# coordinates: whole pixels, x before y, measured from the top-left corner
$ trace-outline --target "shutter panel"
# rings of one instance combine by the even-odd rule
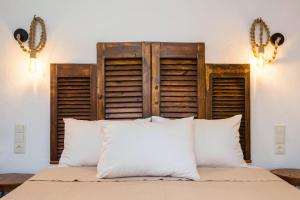
[[[150,103],[150,76],[151,78],[150,69],[150,43],[98,43],[97,47],[98,53],[98,64],[99,84],[98,82],[100,96],[98,102],[99,108],[98,119],[133,119],[147,117],[151,116]]]
[[[248,64],[242,65],[234,64],[230,65],[216,64],[208,64],[206,65],[207,105],[207,119],[218,119],[227,118],[239,114],[243,114],[240,130],[240,141],[241,145],[244,155],[244,160],[250,161],[250,67]]]
[[[51,67],[51,138],[51,163],[57,163],[60,157],[64,147],[64,125],[63,118],[72,118],[86,120],[95,120],[96,118],[96,65],[82,64],[52,64]]]
[[[203,118],[205,117],[205,79],[200,77],[205,77],[204,68],[204,43],[153,43],[152,46],[152,111],[153,115],[158,115],[169,118],[176,118],[192,116]]]

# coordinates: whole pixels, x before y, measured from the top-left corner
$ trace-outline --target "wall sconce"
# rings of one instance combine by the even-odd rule
[[[14,31],[14,37],[17,41],[21,49],[25,52],[30,54],[29,72],[36,73],[38,72],[38,68],[36,59],[37,57],[37,53],[41,52],[44,47],[45,47],[46,41],[46,31],[45,24],[42,18],[39,17],[35,15],[30,25],[29,40],[28,39],[28,34],[26,30],[20,28]],[[36,39],[37,25],[40,25],[41,29],[40,37],[40,41],[36,44]],[[28,47],[25,47],[23,43],[27,41],[28,40]]]
[[[271,63],[275,60],[279,46],[283,44],[285,39],[283,35],[280,33],[276,33],[271,36],[270,35],[270,31],[267,25],[261,18],[256,18],[252,24],[250,31],[250,38],[252,49],[254,55],[257,60],[257,65],[260,66]],[[270,41],[273,46],[274,46],[274,50],[271,58],[267,59],[265,56],[265,49],[268,45]],[[256,27],[259,26],[259,42],[256,42]]]

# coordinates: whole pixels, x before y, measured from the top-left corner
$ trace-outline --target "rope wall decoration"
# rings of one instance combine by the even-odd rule
[[[34,17],[30,25],[29,40],[28,39],[28,38],[28,34],[26,30],[22,29],[17,29],[14,33],[14,37],[17,41],[21,49],[25,52],[30,54],[30,66],[29,70],[33,73],[37,71],[36,60],[37,53],[40,53],[43,49],[45,47],[47,38],[46,33],[46,29],[44,21],[41,17],[35,16]],[[36,42],[36,36],[37,28],[38,24],[41,27],[40,40],[37,44]],[[28,47],[25,47],[23,43],[27,41],[27,39],[28,41]]]
[[[250,38],[252,49],[254,56],[257,60],[257,64],[260,66],[271,63],[275,61],[277,55],[278,47],[283,44],[284,40],[284,36],[280,33],[276,33],[271,36],[270,37],[270,32],[269,28],[265,22],[260,18],[256,18],[258,19],[255,19],[251,26],[250,31]],[[273,53],[271,58],[270,59],[266,59],[264,53],[265,55],[265,49],[268,45],[271,42],[274,47]],[[259,28],[259,42],[256,41],[256,29],[257,25]]]

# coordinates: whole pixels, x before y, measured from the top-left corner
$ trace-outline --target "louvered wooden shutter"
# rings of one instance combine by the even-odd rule
[[[250,67],[248,64],[242,65],[234,65],[212,64],[207,64],[206,67],[207,103],[207,119],[220,119],[230,117],[239,114],[243,114],[240,130],[240,141],[241,145],[244,155],[244,159],[250,161]]]
[[[51,67],[51,163],[57,163],[64,147],[64,125],[63,118],[72,118],[86,120],[96,120],[96,94],[97,90],[96,83],[97,83],[96,76],[96,65],[82,64],[52,64]]]
[[[205,78],[201,78],[205,76],[204,67],[204,43],[153,43],[152,46],[152,114],[170,118],[177,118],[190,116],[194,116],[200,118],[205,118]]]
[[[151,76],[150,65],[150,43],[97,43],[97,51],[98,59],[97,57],[99,79],[98,84],[99,88],[98,111],[98,119],[133,119],[147,117],[151,116],[150,89],[150,80]]]

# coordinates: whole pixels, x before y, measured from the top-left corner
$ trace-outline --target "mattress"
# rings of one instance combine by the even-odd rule
[[[204,200],[268,200],[300,200],[300,191],[266,170],[259,168],[200,168],[199,173],[202,180],[196,181],[192,181],[178,178],[164,177],[141,177],[108,179],[96,179],[96,168],[92,167],[81,167],[79,168],[47,168],[41,171],[23,184],[7,195],[2,200],[66,200],[70,199],[75,200],[87,199],[92,200],[96,199],[111,200],[197,200],[201,199]]]

